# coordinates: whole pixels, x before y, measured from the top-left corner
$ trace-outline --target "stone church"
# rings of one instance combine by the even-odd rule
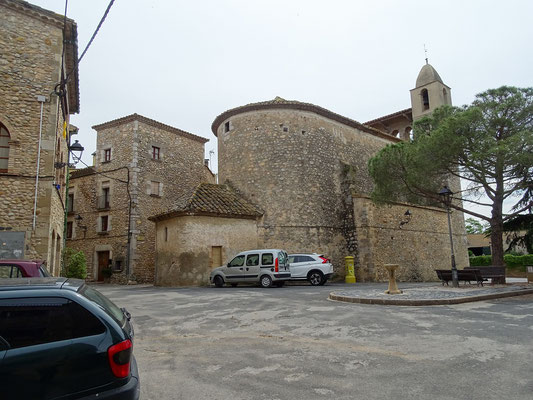
[[[253,103],[225,111],[213,120],[212,131],[218,139],[219,185],[201,184],[188,195],[176,201],[174,207],[150,218],[156,225],[156,260],[155,283],[161,285],[179,285],[206,284],[211,269],[227,261],[239,251],[256,248],[282,248],[290,252],[315,252],[327,255],[333,261],[337,278],[344,278],[344,256],[354,256],[357,281],[381,281],[385,275],[383,264],[396,263],[400,265],[398,276],[400,280],[428,281],[437,279],[433,269],[450,268],[450,247],[446,211],[440,208],[401,203],[377,207],[369,197],[373,184],[367,168],[369,159],[387,145],[410,139],[413,121],[432,112],[437,107],[451,103],[451,91],[431,65],[426,63],[422,68],[411,91],[411,107],[365,123],[361,123],[313,104],[277,98],[271,101]],[[468,266],[467,245],[462,214],[454,210],[452,217],[453,238],[458,268]],[[461,190],[459,181],[449,183],[453,191]]]

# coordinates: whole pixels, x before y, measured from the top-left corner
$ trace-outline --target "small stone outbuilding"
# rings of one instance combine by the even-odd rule
[[[258,247],[258,234],[257,221],[262,215],[261,210],[241,197],[234,189],[227,185],[202,183],[191,193],[177,199],[173,208],[166,212],[148,218],[156,224],[156,252],[155,285],[167,286],[204,285],[208,283],[209,275],[212,269],[221,265],[238,252]]]

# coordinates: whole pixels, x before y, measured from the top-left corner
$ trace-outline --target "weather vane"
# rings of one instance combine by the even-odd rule
[[[424,48],[425,58],[426,64],[428,64],[428,60],[427,51],[426,45],[424,43]]]

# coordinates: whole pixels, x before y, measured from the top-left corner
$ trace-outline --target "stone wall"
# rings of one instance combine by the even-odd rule
[[[6,126],[10,134],[8,172],[0,174],[0,226],[13,231],[24,232],[26,240],[23,257],[45,259],[50,270],[56,275],[60,274],[61,255],[63,244],[65,189],[65,169],[54,169],[54,162],[67,161],[67,144],[62,135],[63,117],[58,102],[58,97],[52,94],[56,85],[60,81],[62,44],[62,22],[29,10],[25,7],[14,7],[2,1],[0,7],[2,21],[0,28],[0,122]],[[36,96],[44,96],[46,100],[43,104],[41,146],[35,230],[33,220],[40,124],[41,105]],[[58,191],[53,184],[59,185]]]
[[[451,269],[451,251],[446,210],[432,207],[415,206],[411,204],[401,204],[377,206],[365,195],[354,195],[354,211],[358,241],[358,251],[356,257],[356,277],[358,281],[383,281],[387,280],[384,264],[399,264],[397,275],[399,281],[428,281],[437,280],[434,269]],[[467,253],[467,243],[465,233],[460,224],[452,223],[452,228],[457,267],[461,269],[469,265]],[[400,221],[406,221],[404,214],[407,209],[413,215],[408,223],[400,225]]]
[[[231,130],[225,133],[223,124],[218,128],[219,158],[219,182],[229,181],[249,200],[255,203],[266,212],[258,230],[262,247],[281,247],[290,252],[320,252],[331,258],[336,270],[340,275],[344,274],[343,259],[346,254],[346,239],[344,235],[344,217],[348,211],[343,198],[342,178],[346,164],[354,171],[353,184],[364,192],[369,192],[373,185],[367,169],[367,163],[370,157],[389,142],[384,139],[345,125],[310,112],[277,109],[247,112],[231,117],[230,122]]]
[[[201,216],[181,216],[158,222],[157,227],[157,272],[155,284],[163,286],[182,286],[195,285],[199,286],[208,284],[211,269],[220,265],[213,265],[213,246],[221,247],[221,255],[222,263],[226,263],[234,256],[241,251],[258,248],[257,235],[257,226],[255,220],[247,219]]]
[[[232,116],[217,127],[219,154],[219,182],[224,183],[228,180],[244,197],[264,210],[264,216],[259,225],[259,238],[261,247],[281,247],[290,252],[317,252],[325,254],[331,259],[338,277],[344,277],[344,257],[358,251],[364,255],[364,247],[381,248],[381,234],[376,230],[367,244],[360,235],[360,215],[355,213],[347,197],[352,192],[367,194],[371,192],[373,184],[367,168],[368,160],[382,148],[393,141],[367,131],[343,124],[312,112],[278,108],[242,112]],[[412,237],[404,236],[402,251],[409,253],[418,245],[416,250],[429,255],[437,248],[449,248],[445,237],[438,236],[439,240],[421,243],[416,241],[416,235]],[[370,261],[363,256],[355,258],[360,269],[369,268]],[[458,247],[459,257],[466,256],[466,247]],[[350,175],[349,192],[344,181],[348,172]],[[430,214],[428,224],[439,223]],[[355,229],[346,221],[350,218],[354,218]],[[405,209],[397,216],[399,223]],[[364,272],[364,279],[369,279],[369,272]],[[230,130],[226,132],[229,121]]]
[[[95,168],[98,174],[72,179],[71,185],[76,193],[81,191],[85,194],[76,197],[81,202],[78,206],[92,221],[84,240],[69,241],[69,245],[85,252],[91,259],[91,277],[96,279],[96,245],[102,251],[109,250],[101,246],[108,246],[112,251],[114,260],[120,260],[124,270],[113,275],[113,281],[125,283],[128,279],[140,282],[153,282],[155,269],[155,225],[146,218],[171,208],[177,198],[192,191],[194,187],[208,178],[204,164],[204,145],[205,139],[188,134],[181,135],[176,128],[172,128],[140,116],[133,115],[118,120],[96,126],[97,132],[97,152]],[[112,230],[106,234],[97,232],[97,219],[104,215],[109,215]],[[111,200],[109,209],[97,209],[97,201],[103,194],[103,188],[108,188]],[[130,224],[131,234],[129,249],[129,271],[126,266],[128,257],[128,224]],[[105,149],[111,149],[111,160],[105,162]],[[153,159],[153,147],[159,148],[159,159]],[[127,218],[130,211],[130,195],[131,197],[131,221]],[[157,183],[157,192],[154,192],[154,183]]]

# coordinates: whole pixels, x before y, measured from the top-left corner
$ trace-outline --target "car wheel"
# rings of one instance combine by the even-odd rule
[[[311,285],[316,286],[321,284],[323,280],[323,274],[319,271],[313,271],[308,275],[308,279],[311,284]]]
[[[215,276],[213,280],[216,287],[223,287],[224,283],[223,278],[221,276],[217,275],[218,276]]]
[[[267,288],[272,286],[272,280],[270,276],[268,275],[263,275],[260,280],[260,283],[262,287]]]
[[[284,281],[278,281],[273,284],[277,287],[283,287],[285,283]]]
[[[233,287],[237,287],[238,283],[231,283],[232,288]]]

